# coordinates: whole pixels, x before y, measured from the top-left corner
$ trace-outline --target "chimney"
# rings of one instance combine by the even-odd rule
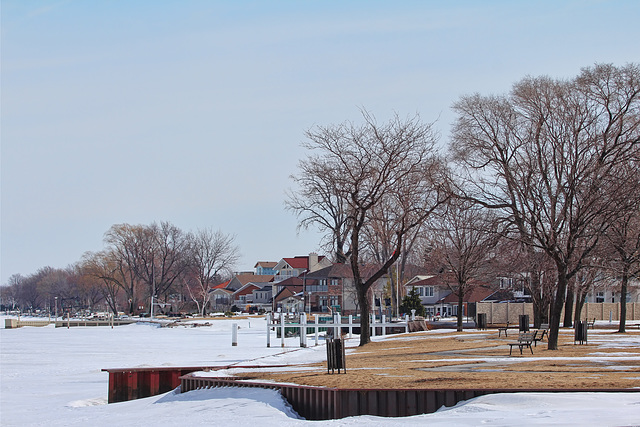
[[[319,261],[318,258],[319,258],[317,253],[311,253],[309,254],[308,261],[308,269],[310,273],[319,269],[318,266]]]

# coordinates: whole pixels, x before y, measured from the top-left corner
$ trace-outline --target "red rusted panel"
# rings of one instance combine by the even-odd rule
[[[151,371],[150,375],[149,384],[149,395],[152,396],[159,394],[160,394],[159,389],[160,391],[160,374],[159,372],[154,370],[155,371]]]

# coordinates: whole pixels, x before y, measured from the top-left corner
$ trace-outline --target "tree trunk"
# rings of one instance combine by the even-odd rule
[[[620,297],[620,316],[618,333],[626,333],[626,320],[627,304],[626,304],[628,288],[629,270],[630,267],[628,262],[625,262],[623,267],[621,288]]]
[[[462,333],[463,329],[463,294],[461,291],[458,296],[458,303],[457,324],[457,331]]]
[[[581,313],[584,306],[584,305],[588,291],[584,290],[586,291],[579,291],[577,292],[576,301],[576,306],[574,320],[574,324],[576,324],[577,325],[581,318]]]
[[[565,301],[564,299],[567,288],[566,266],[558,263],[558,276],[556,293],[555,297],[551,303],[548,343],[548,350],[558,350],[558,338],[560,325],[560,321]]]
[[[358,304],[360,307],[360,346],[367,344],[371,341],[370,336],[370,322],[369,318],[371,310],[370,311],[371,306],[370,301],[368,297],[368,288],[365,288],[361,282],[360,284],[356,284],[356,288],[358,300]]]
[[[566,297],[565,302],[565,306],[564,308],[565,312],[563,326],[566,327],[572,327],[573,325],[572,320],[572,316],[574,303],[574,289],[575,285],[573,280],[571,280],[567,287]]]

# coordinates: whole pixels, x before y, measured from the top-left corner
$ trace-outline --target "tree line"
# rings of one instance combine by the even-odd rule
[[[75,312],[79,310],[95,311],[101,305],[115,314],[122,312],[130,314],[138,313],[141,309],[148,313],[152,306],[157,311],[167,306],[174,307],[178,310],[190,305],[201,314],[205,312],[209,299],[209,288],[225,280],[231,273],[239,257],[239,248],[235,245],[233,236],[210,229],[199,229],[194,232],[185,232],[169,222],[154,223],[147,225],[116,224],[111,227],[104,235],[105,248],[98,252],[88,252],[75,264],[65,269],[43,268],[28,276],[12,275],[7,286],[2,287],[2,301],[5,309],[19,309],[23,311],[47,310],[52,313],[57,310]]]
[[[371,309],[370,288],[382,275],[397,268],[401,274],[408,261],[432,267],[432,271],[445,271],[456,278],[452,290],[459,300],[458,329],[462,327],[462,301],[473,285],[472,279],[499,271],[520,277],[532,294],[537,327],[544,320],[550,323],[549,349],[556,349],[561,316],[565,309],[565,326],[571,325],[573,301],[582,302],[594,282],[613,278],[620,281],[621,302],[625,302],[629,277],[638,277],[640,244],[640,173],[640,67],[636,64],[617,67],[606,63],[585,68],[574,78],[527,77],[514,84],[508,95],[463,95],[453,106],[456,118],[446,150],[439,151],[433,123],[424,123],[419,116],[402,118],[397,115],[387,122],[380,122],[364,109],[361,123],[348,122],[311,128],[306,134],[307,156],[299,162],[299,172],[292,177],[298,187],[288,194],[287,207],[297,215],[300,228],[317,227],[325,234],[324,248],[338,261],[351,265],[362,316],[361,346],[369,342],[368,315]],[[619,330],[624,333],[624,305]],[[378,265],[366,273],[362,265]]]

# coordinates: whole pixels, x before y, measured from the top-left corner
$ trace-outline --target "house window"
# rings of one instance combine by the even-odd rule
[[[513,278],[506,278],[502,277],[504,278],[500,278],[500,289],[504,289],[511,288],[513,285]]]
[[[424,296],[427,297],[433,297],[434,295],[434,287],[432,286],[428,286],[424,287]]]
[[[331,286],[338,286],[339,284],[339,283],[338,279],[331,279]]]
[[[605,299],[605,295],[604,292],[597,292],[596,295],[596,303],[604,303]]]

